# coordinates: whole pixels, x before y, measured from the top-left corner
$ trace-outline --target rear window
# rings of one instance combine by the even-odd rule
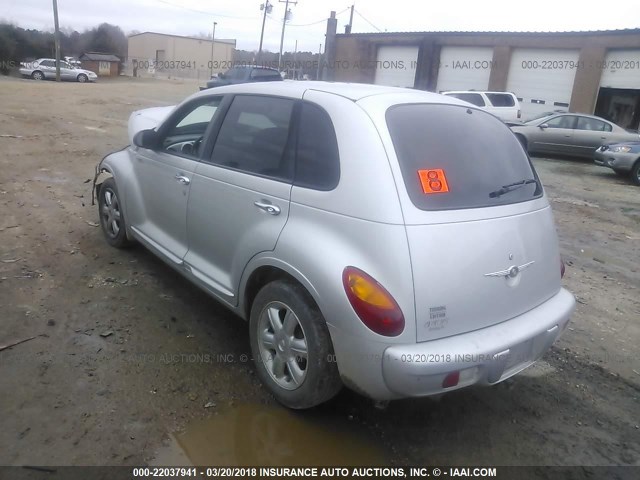
[[[258,78],[262,80],[283,80],[279,72],[274,70],[264,69],[253,69],[251,74],[251,78]]]
[[[513,96],[509,94],[503,93],[486,93],[486,95],[494,107],[515,107],[515,101]]]
[[[422,210],[438,210],[475,208],[502,205],[531,200],[542,195],[542,189],[536,174],[522,146],[510,130],[499,120],[486,112],[461,106],[430,104],[406,104],[392,107],[386,112],[386,120],[409,196],[415,206]],[[436,191],[429,188],[427,175],[433,175],[438,182]],[[511,184],[527,182],[516,186]]]

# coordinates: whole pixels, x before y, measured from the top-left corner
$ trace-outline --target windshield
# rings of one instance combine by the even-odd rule
[[[527,124],[536,123],[539,121],[552,116],[560,112],[546,112],[541,114],[540,114],[528,119],[523,122]]]
[[[522,146],[510,129],[495,117],[481,110],[454,105],[420,104],[407,104],[391,107],[386,114],[387,123],[402,173],[407,192],[416,207],[423,210],[437,210],[471,208],[503,205],[530,200],[542,196],[542,190],[536,174]]]

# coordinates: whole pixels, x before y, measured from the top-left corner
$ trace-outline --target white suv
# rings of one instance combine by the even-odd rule
[[[519,102],[515,94],[508,92],[478,91],[448,91],[441,94],[451,96],[470,103],[496,116],[504,121],[512,121],[521,119],[521,111]]]

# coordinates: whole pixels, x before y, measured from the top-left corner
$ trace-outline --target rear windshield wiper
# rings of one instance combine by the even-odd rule
[[[536,183],[537,185],[537,180],[534,178],[530,179],[526,179],[503,186],[499,189],[489,193],[489,198],[495,198],[521,187],[529,184]]]

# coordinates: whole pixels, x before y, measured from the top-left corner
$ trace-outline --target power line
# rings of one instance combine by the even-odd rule
[[[157,2],[177,8],[187,10],[192,12],[199,13],[222,18],[239,19],[247,20],[250,19],[252,20],[258,18],[254,16],[253,17],[239,16],[228,15],[215,13],[209,11],[205,11],[191,8],[185,6],[172,3],[165,0],[156,0]]]
[[[310,26],[326,22],[328,18],[324,18],[322,19],[314,22],[303,24],[292,24],[288,23],[287,26],[290,27],[301,27]],[[266,17],[270,20],[277,23],[281,24],[283,22],[280,20],[269,17]],[[343,10],[337,13],[336,15],[339,15],[349,10],[351,8],[349,7],[348,7]]]
[[[362,15],[358,10],[355,10],[355,14],[356,13],[366,22],[374,28],[380,32],[382,32],[382,29],[379,28]]]

